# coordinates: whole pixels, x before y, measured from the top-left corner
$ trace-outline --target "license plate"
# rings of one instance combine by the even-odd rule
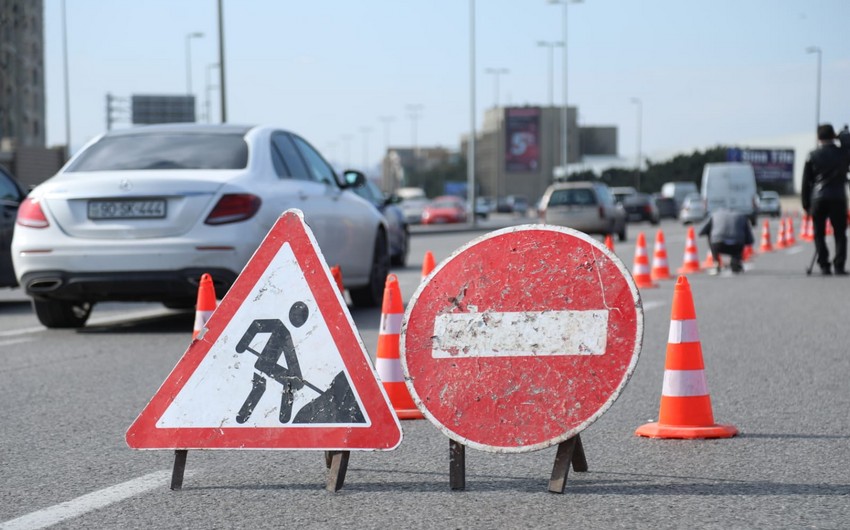
[[[88,218],[93,219],[129,219],[152,218],[164,218],[166,215],[166,201],[159,199],[148,199],[144,200],[105,200],[89,201],[88,206]]]

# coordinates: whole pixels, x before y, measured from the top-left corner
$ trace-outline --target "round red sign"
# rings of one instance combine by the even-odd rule
[[[643,333],[643,315],[640,295],[628,270],[616,255],[595,239],[575,230],[547,225],[528,225],[496,231],[470,242],[438,266],[419,287],[405,312],[400,341],[400,357],[409,390],[423,414],[453,440],[476,449],[498,452],[524,452],[545,448],[576,435],[603,414],[618,397],[637,364]]]

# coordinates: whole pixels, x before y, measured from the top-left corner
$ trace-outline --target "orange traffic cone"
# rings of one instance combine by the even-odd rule
[[[193,340],[197,339],[210,317],[217,307],[216,295],[212,278],[210,274],[204,273],[201,278],[199,286],[193,332]]]
[[[344,287],[341,269],[340,265],[334,265],[331,269],[331,273],[334,280],[341,294],[344,294]]]
[[[789,216],[785,218],[786,226],[786,246],[789,247],[795,245],[796,241],[794,231],[793,217]]]
[[[399,419],[420,419],[424,417],[415,404],[405,384],[400,360],[399,345],[401,327],[404,314],[404,308],[397,276],[390,273],[386,278],[376,356],[376,367],[379,377]]]
[[[636,435],[654,438],[681,439],[728,438],[739,433],[735,426],[715,424],[706,379],[692,294],[687,278],[681,275],[675,284],[659,416],[657,422],[647,423],[636,430]]]
[[[802,223],[802,230],[801,239],[805,241],[814,241],[813,218],[808,214],[804,216]]]
[[[633,277],[638,288],[654,288],[659,286],[652,281],[646,248],[644,232],[640,232],[637,239],[633,270]]]
[[[663,231],[658,230],[656,236],[651,273],[651,280],[666,280],[672,278],[670,274]]]
[[[700,267],[696,242],[695,230],[692,225],[688,229],[683,264],[677,271],[680,274],[687,274],[696,273],[701,271]]]
[[[775,245],[774,245],[776,249],[781,249],[786,248],[787,245],[784,219],[780,219],[778,228],[777,237]]]
[[[607,234],[605,237],[604,243],[607,248],[613,252],[615,251],[614,242],[612,237],[611,234]]]
[[[421,272],[421,280],[425,278],[432,272],[435,267],[435,258],[430,250],[426,252],[423,261]]]
[[[709,250],[706,255],[706,257],[702,264],[702,269],[713,269],[717,267],[722,267],[722,261],[719,257],[717,263],[715,263],[711,250]]]
[[[766,218],[763,223],[761,239],[760,248],[760,252],[765,253],[773,251],[773,247],[771,242],[769,222]]]
[[[743,247],[742,256],[742,261],[746,262],[751,260],[750,259],[752,258],[753,254],[753,250],[752,245],[747,245]]]

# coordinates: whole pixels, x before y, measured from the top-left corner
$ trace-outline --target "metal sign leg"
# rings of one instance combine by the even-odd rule
[[[459,443],[450,439],[450,488],[453,490],[465,490],[465,445]]]
[[[328,476],[326,487],[327,490],[333,492],[339,491],[343,486],[347,469],[350,453],[350,451],[329,451],[330,461]]]
[[[548,492],[563,494],[564,492],[571,463],[575,472],[585,472],[588,468],[586,459],[582,444],[579,435],[577,435],[559,444],[548,488]]]
[[[172,474],[170,489],[176,491],[182,489],[184,475],[187,458],[188,450],[175,450],[175,457]]]

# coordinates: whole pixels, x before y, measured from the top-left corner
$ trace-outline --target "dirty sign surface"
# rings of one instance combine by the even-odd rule
[[[298,210],[289,210],[281,216],[209,320],[203,334],[191,346],[125,436],[128,444],[135,448],[253,448],[350,450],[355,449],[392,449],[401,442],[401,427],[377,378],[345,304],[314,239]]]
[[[545,448],[576,435],[598,418],[617,399],[637,364],[643,333],[643,314],[639,292],[621,260],[597,240],[571,229],[544,225],[528,225],[495,231],[466,245],[437,267],[413,295],[404,318],[401,340],[401,361],[409,390],[421,411],[450,438],[469,447],[496,452],[523,452]]]

